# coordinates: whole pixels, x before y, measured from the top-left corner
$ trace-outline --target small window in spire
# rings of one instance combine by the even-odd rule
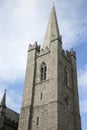
[[[41,66],[41,81],[46,80],[47,67],[45,63],[42,63]]]

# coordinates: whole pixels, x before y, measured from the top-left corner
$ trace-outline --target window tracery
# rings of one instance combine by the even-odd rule
[[[41,65],[41,71],[40,69],[41,73],[41,81],[46,80],[47,72],[47,67],[45,63],[43,62]]]

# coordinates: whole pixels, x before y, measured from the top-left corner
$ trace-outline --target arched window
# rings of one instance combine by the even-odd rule
[[[67,69],[65,65],[64,72],[64,85],[68,86],[67,85],[67,81],[68,83],[67,79],[68,81],[67,74]]]
[[[41,71],[40,69],[41,73],[41,81],[46,80],[47,67],[45,63],[42,63],[41,66]]]

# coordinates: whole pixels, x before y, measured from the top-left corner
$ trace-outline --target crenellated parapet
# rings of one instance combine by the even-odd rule
[[[76,53],[73,49],[72,47],[70,51],[70,56],[73,56],[76,60]]]
[[[37,44],[37,40],[33,45],[31,44],[29,44],[28,52],[33,50],[36,49],[38,53],[40,50],[40,45]]]
[[[71,61],[71,57],[73,56],[76,60],[76,53],[73,49],[72,47],[70,51],[66,50],[67,51],[63,50],[62,49],[62,54],[67,60]]]
[[[43,48],[40,50],[41,51],[37,53],[37,55],[38,57],[49,53],[50,51],[50,50],[47,46],[44,50]]]
[[[37,44],[37,40],[33,45],[31,44],[29,44],[28,52],[33,51],[31,50],[36,50],[37,52],[37,57],[40,56],[44,55],[50,52],[49,48],[47,47],[44,49],[40,47],[41,46]]]

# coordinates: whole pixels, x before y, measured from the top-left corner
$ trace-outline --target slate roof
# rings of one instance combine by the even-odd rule
[[[11,119],[9,120],[16,122],[14,123],[18,123],[19,119],[19,113],[16,112],[6,107],[5,116],[7,119]]]

